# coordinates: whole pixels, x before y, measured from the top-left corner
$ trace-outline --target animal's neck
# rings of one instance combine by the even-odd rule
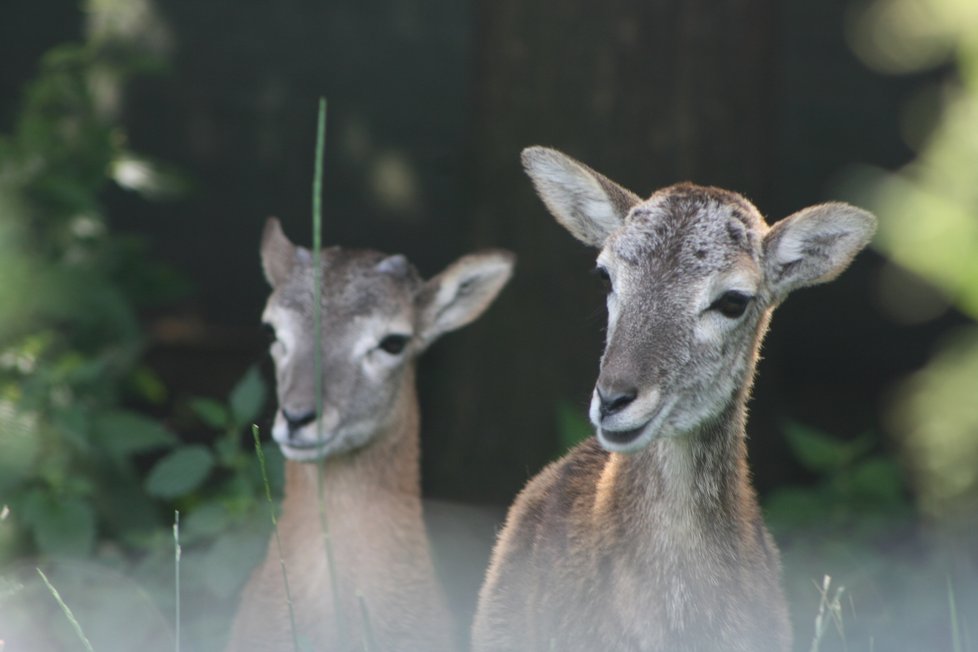
[[[745,397],[741,394],[719,415],[682,435],[654,440],[644,451],[631,455],[613,454],[606,472],[613,472],[616,494],[642,498],[632,504],[649,516],[682,525],[683,529],[700,527],[715,530],[719,523],[742,522],[749,520],[756,504],[749,479],[744,432],[745,414]]]
[[[420,500],[419,439],[419,422],[418,405],[412,377],[407,377],[386,425],[361,449],[317,463],[286,462],[286,481],[283,511],[285,516],[293,512],[318,513],[320,482],[327,515],[337,514],[336,518],[354,517],[364,509],[374,512],[389,501]]]

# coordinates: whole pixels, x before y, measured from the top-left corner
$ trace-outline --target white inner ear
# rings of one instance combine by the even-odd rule
[[[775,252],[775,259],[778,264],[785,265],[801,260],[805,256],[804,251],[805,246],[812,234],[812,230],[808,228],[803,224],[799,224],[782,235]]]
[[[585,201],[583,207],[585,214],[591,218],[603,232],[610,233],[617,229],[622,224],[614,211],[612,205],[603,190],[597,182],[592,180],[593,192],[596,196],[588,197]]]
[[[608,235],[620,226],[623,216],[616,214],[615,206],[605,190],[593,175],[568,157],[555,152],[550,152],[545,155],[533,155],[525,159],[526,171],[533,181],[540,196],[554,217],[577,238],[593,246],[601,246]]]

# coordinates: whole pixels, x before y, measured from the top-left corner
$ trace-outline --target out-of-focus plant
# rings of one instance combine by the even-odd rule
[[[781,549],[785,587],[795,628],[796,649],[818,649],[822,652],[854,650],[952,650],[948,639],[947,574],[951,561],[921,536],[918,519],[900,463],[881,448],[879,437],[869,432],[852,439],[841,439],[796,422],[785,425],[785,437],[796,460],[817,478],[807,485],[779,487],[764,500],[765,519]],[[846,588],[843,600],[839,588],[829,594],[826,575]],[[975,600],[970,586],[966,592],[969,606]],[[826,618],[830,616],[835,626],[829,628]]]
[[[857,52],[872,66],[888,72],[916,71],[943,65],[948,71],[940,88],[928,87],[908,107],[903,120],[905,137],[918,152],[916,159],[896,173],[864,168],[854,173],[855,186],[863,201],[881,216],[876,247],[904,273],[885,272],[882,298],[907,320],[921,321],[940,313],[941,300],[934,301],[934,291],[964,314],[978,321],[978,4],[969,0],[876,0],[853,21],[852,42]],[[978,509],[978,360],[978,327],[970,326],[943,342],[930,363],[900,386],[890,414],[890,428],[900,436],[924,511],[950,525],[964,519],[972,526]],[[913,276],[931,286],[931,295],[921,294]]]
[[[868,433],[851,440],[839,439],[799,423],[788,423],[784,430],[787,442],[799,463],[819,478],[815,485],[804,487],[782,487],[772,493],[765,502],[765,512],[775,533],[781,541],[798,534],[818,530],[825,533],[845,531],[847,544],[873,545],[874,539],[882,534],[888,535],[887,529],[893,523],[907,518],[911,513],[907,490],[901,469],[893,459],[877,450],[878,438]]]
[[[120,63],[108,63],[97,47],[63,46],[45,56],[40,76],[29,86],[14,131],[0,139],[0,280],[2,307],[0,314],[0,497],[9,506],[12,529],[20,534],[0,554],[33,547],[47,554],[90,554],[99,533],[133,543],[159,524],[157,514],[143,492],[126,489],[138,487],[133,458],[177,445],[176,437],[155,422],[120,408],[124,396],[152,403],[162,400],[166,391],[150,370],[140,364],[142,340],[136,316],[138,308],[168,299],[184,285],[164,268],[146,260],[141,242],[109,233],[100,197],[111,182],[115,162],[125,156],[124,137],[98,109],[91,76],[113,70],[121,77],[130,71]]]
[[[140,636],[163,629],[173,600],[171,520],[174,506],[182,512],[184,610],[213,618],[188,618],[183,630],[205,649],[219,649],[233,595],[263,551],[269,527],[264,511],[262,482],[254,455],[244,438],[265,404],[267,388],[256,368],[247,372],[225,401],[200,398],[180,404],[161,422],[126,406],[147,406],[158,412],[170,404],[167,388],[142,359],[145,342],[137,317],[141,309],[160,305],[186,292],[187,282],[148,256],[144,241],[112,232],[102,199],[113,185],[154,201],[184,189],[186,183],[163,168],[130,152],[114,111],[119,89],[129,75],[158,69],[157,63],[104,34],[81,45],[60,46],[43,57],[38,77],[26,89],[18,119],[11,133],[0,136],[0,539],[0,628],[10,646],[45,650],[37,635],[47,637],[54,649],[67,649],[73,641],[32,569],[38,558],[76,611],[99,650],[155,649],[167,639],[157,635],[149,648]],[[278,449],[267,450],[273,488],[280,491],[282,466]],[[173,430],[218,431],[217,438],[186,443]],[[153,620],[156,630],[137,624]]]

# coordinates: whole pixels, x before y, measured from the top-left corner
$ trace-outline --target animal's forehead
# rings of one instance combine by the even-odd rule
[[[321,299],[324,320],[347,320],[366,315],[395,316],[411,308],[416,294],[422,283],[419,275],[412,265],[401,257],[392,264],[381,265],[382,261],[391,260],[390,256],[379,252],[366,250],[350,250],[335,247],[323,250],[321,260]],[[311,316],[315,298],[313,265],[297,265],[289,279],[279,290],[281,302],[288,309]]]
[[[759,257],[761,239],[767,228],[756,208],[739,194],[721,189],[684,184],[680,184],[657,192],[631,210],[623,226],[610,236],[605,246],[615,257],[633,267],[661,263],[688,273],[707,272],[725,268],[745,254],[756,261]]]

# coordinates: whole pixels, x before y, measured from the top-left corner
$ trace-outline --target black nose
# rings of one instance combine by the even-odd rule
[[[281,409],[288,426],[288,431],[290,436],[307,424],[311,423],[316,419],[316,415],[315,411],[307,411],[296,414],[292,413],[285,409]]]
[[[633,402],[637,396],[637,389],[632,388],[627,390],[622,391],[612,390],[607,395],[599,388],[596,389],[600,404],[599,411],[602,419],[619,412]]]

